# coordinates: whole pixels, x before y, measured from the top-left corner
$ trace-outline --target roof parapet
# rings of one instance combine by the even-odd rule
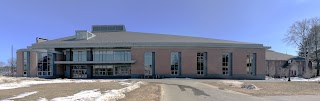
[[[97,35],[95,35],[91,33],[86,30],[78,30],[74,31],[76,32],[76,40],[87,40],[92,38],[96,36]]]

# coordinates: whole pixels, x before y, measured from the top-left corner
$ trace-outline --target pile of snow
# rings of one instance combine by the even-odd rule
[[[293,81],[320,81],[320,76],[318,77],[307,79],[299,77],[291,77],[290,80]],[[287,78],[274,78],[266,76],[265,80],[273,80],[286,81],[289,79]]]
[[[125,94],[123,93],[126,93],[136,89],[140,87],[140,85],[145,84],[147,83],[143,82],[140,81],[135,83],[134,82],[128,83],[130,82],[126,82],[118,83],[126,85],[127,87],[121,89],[115,90],[110,90],[104,91],[102,94],[98,89],[82,91],[71,96],[64,97],[60,97],[52,99],[51,101],[115,101],[119,99],[121,99],[125,97]],[[40,101],[48,101],[48,100],[44,98],[41,98],[37,100]]]
[[[244,84],[240,87],[242,88],[250,90],[258,90],[260,89],[253,84]]]
[[[93,82],[97,82],[98,80],[81,80],[82,79],[78,80],[64,79],[53,79],[51,80],[38,81],[30,80],[25,80],[18,82],[6,83],[0,84],[0,90],[8,89],[12,89],[24,87],[29,87],[33,85],[44,84],[60,83],[80,83]],[[110,80],[103,81],[104,80],[99,80],[100,82],[102,81],[104,82],[110,82]]]
[[[4,100],[2,101],[10,101],[15,99],[24,98],[24,97],[32,95],[37,93],[39,91],[35,91],[31,92],[26,92],[15,96]]]
[[[242,87],[243,83],[243,82],[232,80],[224,80],[220,81],[220,83],[233,87],[240,87],[238,88]]]

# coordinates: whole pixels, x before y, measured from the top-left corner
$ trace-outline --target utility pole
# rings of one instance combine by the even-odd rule
[[[11,45],[11,74],[12,78],[14,75],[13,74],[14,72],[13,69],[14,71],[13,66],[13,45]]]

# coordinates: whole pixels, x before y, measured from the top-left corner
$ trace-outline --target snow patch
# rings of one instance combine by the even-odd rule
[[[45,81],[45,79],[28,77],[13,77],[1,76],[0,74],[0,84],[5,83],[7,83],[18,82],[26,80],[39,81]]]
[[[117,90],[109,90],[104,93],[106,94],[104,94],[95,100],[98,101],[115,101],[119,99],[121,99],[125,97],[125,94],[123,93],[126,93],[136,89],[140,87],[140,85],[143,85],[147,83],[143,82],[139,81],[140,82],[132,83],[123,83],[125,82],[121,83],[124,84],[128,85],[130,86]],[[119,83],[121,84],[120,82]]]
[[[103,82],[111,82],[116,80],[98,80],[96,81]]]
[[[85,80],[79,79],[81,80],[74,80],[75,83],[85,83],[96,82],[96,80]]]
[[[293,81],[320,81],[320,76],[318,77],[307,79],[299,77],[292,77],[290,78],[292,82]],[[274,78],[266,76],[265,80],[273,80],[286,81],[289,79],[287,78]]]
[[[25,80],[25,81],[10,83],[0,84],[0,90],[7,89],[11,89],[23,87],[28,87],[32,85],[44,84],[53,83],[69,83],[72,81],[63,80],[59,80],[43,81],[33,81]]]
[[[126,93],[136,89],[140,87],[140,85],[145,84],[147,83],[143,82],[140,81],[135,83],[131,82],[131,83],[126,82],[118,83],[126,85],[127,87],[121,89],[115,90],[108,90],[103,92],[103,95],[98,89],[82,91],[71,96],[64,97],[60,97],[52,99],[51,101],[115,101],[119,99],[121,99],[125,97],[125,94],[123,93]],[[42,100],[38,99],[38,101],[47,101],[47,99]]]
[[[7,100],[11,100],[27,97],[25,96],[29,96],[37,93],[39,91],[35,91],[31,92],[26,92],[15,96],[10,98],[5,99]]]
[[[218,82],[220,82],[220,83],[233,87],[242,87],[243,83],[243,82],[232,80],[223,80]]]
[[[45,98],[40,98],[36,101],[49,101]]]
[[[54,80],[38,81],[25,80],[20,82],[7,83],[1,84],[0,85],[0,90],[8,89],[12,89],[24,87],[30,87],[32,85],[46,84],[55,83],[81,83],[92,82],[96,82],[96,80],[78,80],[62,79],[54,79]]]
[[[60,97],[52,99],[51,101],[92,101],[96,99],[98,97],[102,95],[100,91],[97,90],[99,89],[93,89],[95,90],[90,90],[82,91],[71,96],[64,97]]]

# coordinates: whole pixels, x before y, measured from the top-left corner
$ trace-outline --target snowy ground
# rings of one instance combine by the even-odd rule
[[[290,78],[292,82],[293,81],[320,81],[320,76],[318,77],[307,79],[299,77],[292,77]],[[286,81],[289,79],[287,78],[274,78],[266,76],[266,80],[273,80]]]
[[[103,89],[99,87],[96,88],[98,89],[84,90],[79,92],[72,95],[67,95],[59,97],[59,96],[52,99],[50,99],[39,97],[38,99],[34,99],[34,100],[41,101],[49,101],[47,100],[54,101],[113,101],[124,98],[125,97],[125,93],[127,93],[138,88],[142,85],[143,85],[147,84],[145,82],[128,80],[102,80],[104,79],[96,80],[82,80],[76,79],[78,80],[66,79],[50,79],[28,78],[22,78],[8,77],[0,76],[0,90],[7,91],[12,89],[16,90],[17,89],[26,89],[34,87],[38,87],[34,85],[40,85],[47,84],[45,85],[59,84],[82,83],[80,84],[87,83],[95,83],[106,84],[103,86],[108,86],[109,81],[110,82],[116,82],[124,88],[118,89]],[[21,100],[22,99],[29,96],[33,96],[37,94],[39,92],[37,91],[30,91],[28,92],[22,92],[11,97],[5,98],[0,98],[1,101],[9,101],[17,99]],[[48,88],[51,89],[56,89],[54,88]]]

